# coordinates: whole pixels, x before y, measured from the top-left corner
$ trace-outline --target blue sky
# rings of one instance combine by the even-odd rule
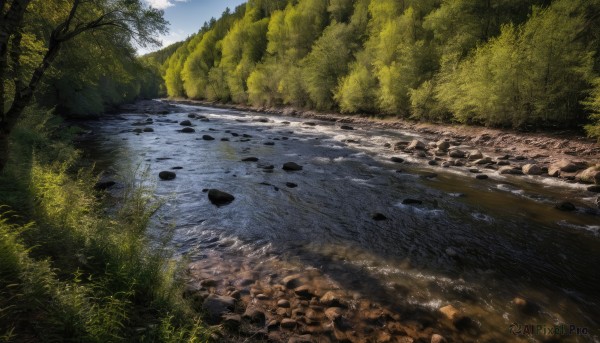
[[[164,10],[166,20],[170,21],[170,32],[161,38],[163,46],[167,46],[178,41],[182,41],[190,35],[198,31],[205,21],[209,21],[211,17],[219,18],[225,9],[228,7],[232,10],[237,6],[247,1],[245,0],[144,0],[152,7]],[[143,49],[139,53],[145,53],[149,50]],[[158,50],[156,48],[151,50]]]

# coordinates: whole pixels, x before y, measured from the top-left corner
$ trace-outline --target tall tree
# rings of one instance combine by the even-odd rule
[[[2,85],[0,97],[0,168],[3,168],[8,157],[8,136],[22,114],[24,109],[31,101],[44,76],[58,56],[65,44],[79,36],[100,30],[113,29],[115,40],[134,40],[141,46],[152,44],[159,45],[155,37],[156,32],[166,32],[166,22],[162,16],[162,12],[148,7],[142,0],[74,0],[66,2],[53,1],[44,1],[43,4],[56,5],[56,11],[52,21],[56,22],[47,35],[43,37],[46,43],[43,57],[35,69],[30,73],[21,77],[21,60],[24,29],[27,22],[27,12],[36,1],[28,0],[2,1],[0,3],[0,81]],[[12,72],[14,88],[14,94],[8,95],[3,83],[9,78],[8,71],[9,63],[12,63]]]

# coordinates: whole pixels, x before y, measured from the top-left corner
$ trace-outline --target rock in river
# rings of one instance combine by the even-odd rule
[[[376,221],[380,221],[388,219],[387,218],[387,217],[381,213],[377,213],[379,212],[371,214],[371,218]]]
[[[355,129],[351,126],[347,125],[344,125],[340,126],[340,129],[345,130],[353,130]]]
[[[404,159],[399,157],[391,157],[390,161],[391,159],[391,161],[396,163],[400,163],[404,162]]]
[[[542,168],[535,164],[527,164],[522,167],[522,169],[523,173],[527,175],[540,175],[543,173]]]
[[[257,162],[258,160],[258,158],[256,157],[248,157],[243,159],[240,161],[247,162]]]
[[[406,148],[408,150],[424,150],[426,147],[426,145],[422,142],[418,140],[414,139],[416,140],[411,141],[409,144]]]
[[[596,167],[591,167],[584,170],[578,174],[576,178],[580,181],[586,183],[591,183],[600,184],[600,166],[594,166]]]
[[[407,205],[414,205],[420,204],[424,203],[420,200],[407,198],[402,201],[402,204]]]
[[[299,165],[294,162],[288,162],[284,164],[282,169],[288,171],[299,171],[303,169],[303,167]]]
[[[213,137],[209,135],[203,135],[202,138],[203,140],[210,141],[214,140],[214,137]]]
[[[577,210],[576,209],[576,208],[572,203],[565,201],[564,201],[555,205],[555,208],[559,210],[568,212]]]
[[[180,132],[185,133],[193,133],[196,131],[192,128],[190,127],[186,127],[181,130],[180,131]]]
[[[159,174],[159,178],[162,180],[172,180],[176,178],[176,173],[169,171],[161,171]]]
[[[218,206],[225,205],[226,205],[232,202],[235,198],[234,196],[228,193],[215,189],[209,189],[208,192],[208,197],[211,202],[212,203]]]
[[[185,121],[181,121],[179,124],[182,126],[192,126],[192,123],[188,120],[183,120]]]

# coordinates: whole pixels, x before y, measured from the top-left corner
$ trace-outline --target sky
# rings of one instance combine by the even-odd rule
[[[197,32],[201,28],[204,23],[209,21],[212,16],[218,19],[228,6],[232,11],[236,6],[246,2],[246,0],[144,0],[152,7],[164,10],[164,16],[166,20],[170,22],[168,34],[160,37],[164,47],[176,42],[184,40],[190,35]],[[140,49],[138,52],[142,54],[161,48],[153,48],[151,49]]]

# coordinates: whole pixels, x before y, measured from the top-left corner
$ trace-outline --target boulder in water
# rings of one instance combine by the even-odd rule
[[[288,171],[299,171],[303,169],[303,167],[294,162],[286,162],[283,166],[283,168],[281,169]]]
[[[389,159],[393,162],[398,163],[403,163],[404,161],[404,159],[399,157],[391,157],[391,159]]]
[[[402,204],[407,205],[418,205],[424,203],[420,200],[414,199],[409,198],[402,200]]]
[[[243,159],[240,161],[247,162],[257,162],[259,159],[256,157],[248,157]]]
[[[209,135],[203,135],[202,138],[203,140],[210,141],[214,140],[215,138]]]
[[[408,150],[424,150],[426,147],[426,145],[422,142],[418,140],[415,139],[410,142],[406,148]]]
[[[575,211],[576,209],[576,207],[571,203],[567,201],[563,201],[555,205],[555,208],[562,211],[568,212]]]
[[[523,173],[527,175],[540,175],[543,173],[542,168],[535,164],[527,164],[522,167],[522,169]]]
[[[347,125],[344,125],[340,126],[340,129],[345,130],[353,130],[355,129],[351,126]]]
[[[196,131],[192,128],[190,127],[186,127],[182,129],[181,128],[180,132],[185,133],[193,133]]]
[[[581,182],[587,183],[591,183],[600,184],[600,165],[592,167],[591,167],[584,170],[578,174],[577,173],[576,179]]]
[[[228,193],[221,191],[217,189],[209,189],[208,192],[208,197],[211,202],[215,205],[219,206],[226,205],[230,203],[235,200],[234,196]]]
[[[377,212],[372,214],[371,213],[371,218],[376,221],[382,221],[387,219],[387,217],[381,213]]]
[[[185,121],[181,121],[179,124],[182,126],[192,126],[192,123],[188,120],[183,120]]]
[[[161,171],[159,174],[159,178],[162,180],[172,180],[176,178],[176,173],[169,171]]]

